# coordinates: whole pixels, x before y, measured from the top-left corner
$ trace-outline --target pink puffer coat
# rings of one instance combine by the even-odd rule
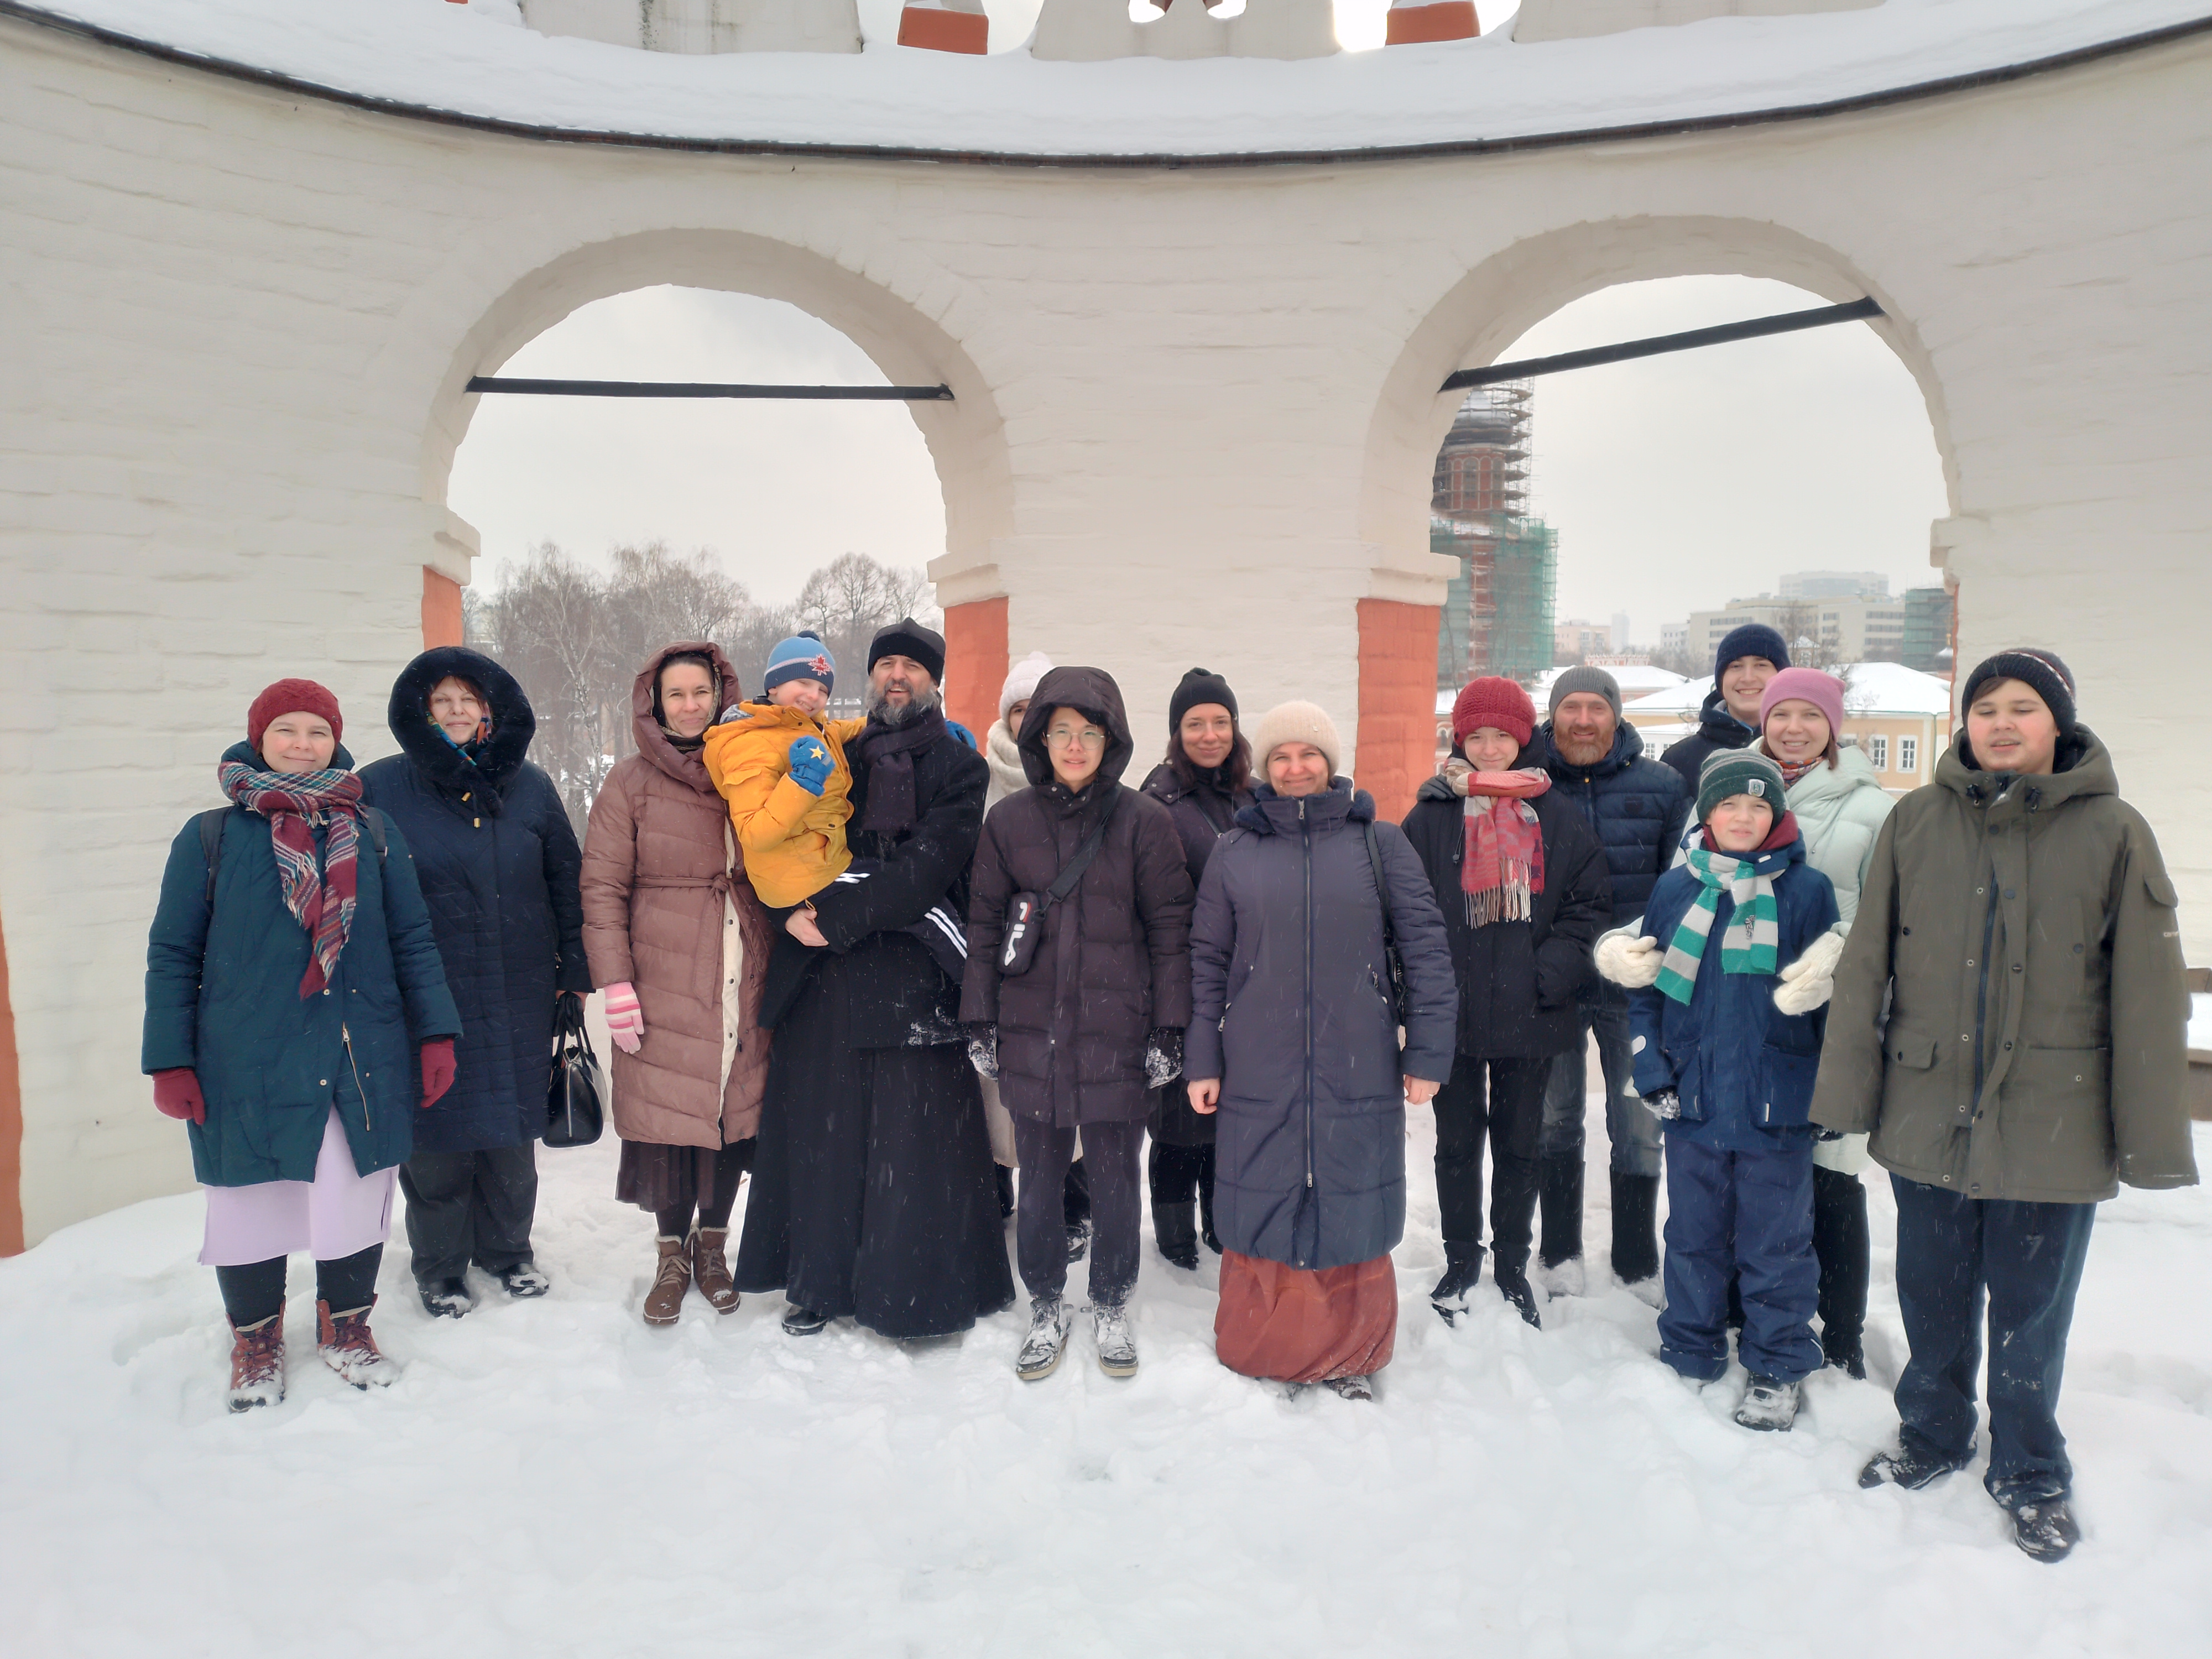
[[[616,765],[593,803],[584,844],[581,877],[585,950],[597,985],[634,984],[646,1026],[640,1052],[612,1054],[613,1116],[617,1135],[633,1142],[713,1148],[757,1133],[768,1064],[769,1036],[757,1023],[773,936],[769,917],[744,877],[725,805],[697,753],[678,750],[653,716],[653,693],[663,664],[679,653],[701,653],[714,663],[722,708],[739,700],[739,681],[720,649],[710,644],[678,642],[657,653],[637,677],[633,691],[633,727],[639,751]]]

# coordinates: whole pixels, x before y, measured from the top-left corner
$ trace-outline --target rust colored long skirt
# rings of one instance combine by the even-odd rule
[[[1245,1376],[1303,1383],[1372,1374],[1388,1364],[1393,1355],[1397,1311],[1395,1272],[1389,1255],[1328,1270],[1305,1270],[1229,1250],[1222,1257],[1216,1329],[1218,1358],[1228,1368]]]

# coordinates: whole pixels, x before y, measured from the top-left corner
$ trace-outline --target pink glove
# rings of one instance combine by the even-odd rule
[[[156,1109],[173,1118],[204,1126],[206,1111],[203,1093],[193,1068],[185,1067],[161,1070],[152,1074]]]
[[[645,1029],[642,1013],[633,983],[623,981],[605,987],[605,1007],[611,1036],[615,1044],[627,1053],[635,1054],[640,1050]]]

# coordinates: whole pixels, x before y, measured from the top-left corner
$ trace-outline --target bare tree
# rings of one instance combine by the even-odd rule
[[[621,673],[605,584],[548,541],[537,545],[520,566],[502,565],[500,590],[480,607],[489,641],[530,698],[538,722],[532,757],[551,775],[579,831],[600,784],[615,761],[609,726],[610,685]]]
[[[1844,664],[1838,638],[1823,629],[1818,603],[1795,599],[1782,606],[1776,626],[1788,647],[1792,665],[1833,673]]]
[[[848,673],[864,665],[866,647],[877,630],[908,614],[921,617],[931,590],[926,574],[915,568],[887,567],[866,555],[849,552],[815,571],[803,586],[794,609],[800,625],[815,629]]]

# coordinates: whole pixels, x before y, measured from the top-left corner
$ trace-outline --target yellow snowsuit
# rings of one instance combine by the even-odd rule
[[[773,908],[793,907],[830,884],[852,862],[843,829],[852,812],[848,796],[853,776],[842,747],[866,723],[861,720],[823,720],[787,706],[750,701],[743,703],[744,716],[708,730],[702,757],[710,777],[727,804],[748,878],[762,902]],[[833,769],[820,796],[812,795],[790,778],[789,750],[794,740],[810,735],[823,739]]]

